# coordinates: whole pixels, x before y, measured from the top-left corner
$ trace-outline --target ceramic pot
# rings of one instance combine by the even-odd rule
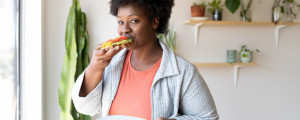
[[[244,51],[240,53],[240,62],[244,63],[248,63],[252,61],[252,52],[248,51]]]
[[[205,7],[197,6],[191,6],[191,13],[192,17],[204,17],[205,13]]]
[[[236,63],[237,62],[236,60],[237,56],[236,58],[237,51],[235,50],[227,50],[227,63]]]

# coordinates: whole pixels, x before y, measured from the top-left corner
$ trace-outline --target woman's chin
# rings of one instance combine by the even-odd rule
[[[131,44],[125,47],[127,48],[125,49],[129,50],[133,50],[134,48],[134,44]]]

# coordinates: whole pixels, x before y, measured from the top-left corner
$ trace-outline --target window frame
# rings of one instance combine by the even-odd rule
[[[19,111],[20,120],[43,120],[43,108],[42,104],[43,100],[42,92],[43,94],[42,69],[42,4],[43,0],[19,0],[20,5],[19,10],[20,16],[19,27],[20,39],[19,43],[20,47],[19,46],[20,60],[19,62],[20,66],[20,107]]]

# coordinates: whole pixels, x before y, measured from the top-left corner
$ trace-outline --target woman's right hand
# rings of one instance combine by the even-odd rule
[[[100,49],[102,44],[98,44],[100,45],[97,45],[93,52],[92,58],[90,63],[87,68],[85,72],[84,80],[83,81],[79,95],[79,96],[84,97],[89,94],[92,90],[96,88],[96,87],[102,79],[104,70],[109,64],[111,60],[121,49],[119,46],[114,47],[116,48],[110,49]]]
[[[108,66],[111,60],[121,49],[119,46],[114,47],[116,48],[110,49],[100,49],[102,45],[103,44],[98,44],[94,50],[93,53],[91,61],[89,65],[88,64],[88,68],[92,73],[92,71],[96,73],[99,72],[103,72],[105,68],[106,67]]]

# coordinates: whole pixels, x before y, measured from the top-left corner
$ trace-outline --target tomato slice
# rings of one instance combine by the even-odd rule
[[[119,37],[123,40],[126,40],[128,37],[120,35],[122,36]]]
[[[115,40],[115,42],[119,42],[120,41],[120,37],[116,37]]]
[[[114,42],[114,39],[110,39],[106,42]]]

